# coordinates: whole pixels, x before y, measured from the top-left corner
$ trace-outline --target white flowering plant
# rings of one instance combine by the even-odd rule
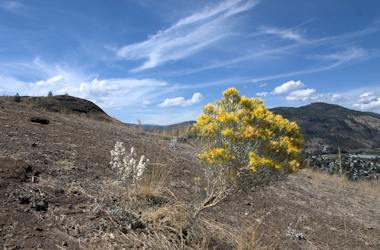
[[[136,151],[134,147],[131,147],[130,152],[131,153],[127,153],[125,148],[123,142],[117,141],[114,148],[111,152],[111,160],[110,165],[111,163],[112,168],[116,170],[118,175],[119,180],[127,184],[132,184],[133,186],[137,186],[142,177],[143,173],[147,168],[148,163],[149,165],[149,159],[146,159],[144,155],[141,156],[139,161],[138,159]],[[131,178],[131,182],[127,181]],[[131,185],[126,185],[129,186]]]
[[[141,212],[135,211],[136,207],[135,205],[137,201],[137,188],[149,163],[149,159],[146,159],[144,155],[141,156],[139,160],[138,159],[137,153],[134,147],[131,146],[130,153],[127,152],[122,142],[117,141],[114,148],[111,152],[111,162],[110,160],[111,167],[117,171],[118,178],[127,189],[127,194],[125,207],[118,204],[113,208],[113,216],[120,218],[115,221],[123,222],[118,224],[122,229],[124,224],[128,226],[129,229],[133,227],[136,224],[138,224],[141,218]]]

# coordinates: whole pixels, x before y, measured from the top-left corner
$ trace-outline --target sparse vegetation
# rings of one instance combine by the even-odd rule
[[[21,101],[21,98],[18,93],[14,96],[13,100],[18,103],[22,102]]]
[[[0,158],[0,177],[1,202],[0,231],[2,243],[5,249],[144,249],[340,249],[346,245],[345,232],[346,227],[348,249],[377,249],[380,245],[378,233],[380,223],[379,206],[380,196],[379,181],[351,181],[341,176],[304,168],[286,179],[251,191],[239,192],[225,199],[217,205],[204,210],[197,216],[196,224],[192,219],[194,213],[193,206],[198,194],[206,194],[202,161],[194,155],[199,152],[198,143],[194,138],[180,137],[174,142],[170,131],[163,135],[96,120],[96,116],[81,116],[50,112],[15,103],[9,98],[0,102],[1,147]],[[110,152],[118,141],[122,141],[129,156],[132,145],[136,166],[143,155],[150,160],[135,187],[130,174],[126,186],[110,163]],[[31,117],[47,117],[52,122],[42,125],[29,121]],[[118,162],[123,163],[124,157],[120,156]],[[194,186],[200,188],[198,193],[194,191]],[[341,189],[344,184],[344,197]]]

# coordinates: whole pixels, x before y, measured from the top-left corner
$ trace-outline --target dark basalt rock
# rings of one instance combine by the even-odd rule
[[[49,124],[49,119],[42,117],[31,117],[29,120],[32,122],[43,124]]]

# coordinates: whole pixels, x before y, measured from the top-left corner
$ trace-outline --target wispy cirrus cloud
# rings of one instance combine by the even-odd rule
[[[179,60],[193,54],[214,43],[232,35],[234,30],[232,30],[233,24],[231,18],[235,15],[253,7],[257,1],[247,0],[241,0],[237,1],[231,0],[227,0],[214,7],[210,7],[180,20],[169,28],[162,30],[158,32],[147,40],[142,42],[125,46],[115,51],[119,57],[128,60],[144,60],[145,62],[134,71],[138,71],[156,67],[170,61]]]
[[[369,58],[371,56],[371,52],[362,48],[354,47],[349,47],[351,48],[346,48],[343,50],[333,53],[322,55],[316,55],[311,57],[313,57],[324,60],[328,60],[335,61],[339,63],[343,63],[352,61],[357,60],[361,60]]]
[[[321,72],[334,69],[335,68],[341,67],[371,59],[371,58],[380,56],[380,51],[373,51],[360,48],[349,48],[333,53],[308,56],[307,60],[308,59],[312,59],[317,60],[318,64],[321,64],[322,66],[307,68],[290,72],[280,74],[276,74],[260,77],[256,77],[255,80],[262,81],[272,80],[286,77],[297,76],[313,73]]]
[[[279,29],[275,28],[266,28],[261,31],[261,34],[269,34],[277,36],[283,39],[292,40],[293,40],[297,42],[304,42],[304,38],[303,37],[300,33],[299,31],[290,29],[284,30]]]
[[[265,42],[266,46],[249,53],[226,60],[220,60],[208,63],[199,68],[172,72],[172,74],[177,75],[191,74],[197,72],[236,65],[249,61],[254,62],[270,61],[270,58],[284,59],[283,55],[285,54],[287,59],[292,54],[302,57],[305,63],[305,68],[287,72],[264,76],[256,76],[255,80],[262,81],[307,74],[321,72],[362,62],[380,56],[380,50],[359,47],[351,45],[352,39],[361,39],[366,36],[380,31],[380,28],[372,26],[363,30],[334,36],[311,39],[306,37],[307,33],[303,34],[297,30],[298,27],[313,20],[313,18],[293,28],[283,30],[275,28],[263,28],[254,35],[257,36],[256,42]],[[262,34],[272,34],[283,39],[294,40],[295,43],[272,46],[266,43],[265,39],[261,38]],[[328,48],[325,53],[321,53],[318,49],[324,47]],[[341,44],[341,48],[336,44]]]
[[[0,2],[0,8],[8,12],[16,13],[20,11],[21,11],[21,9],[25,7],[25,6],[18,1],[10,1],[5,0],[1,1]]]

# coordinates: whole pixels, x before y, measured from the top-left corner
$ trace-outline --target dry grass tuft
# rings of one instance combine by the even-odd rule
[[[274,232],[270,233],[266,230],[261,230],[262,224],[262,217],[259,221],[252,224],[243,226],[240,232],[235,235],[235,239],[236,244],[235,249],[238,250],[265,249],[279,249],[281,240],[278,233]],[[269,232],[271,231],[269,228]]]
[[[178,125],[171,127],[165,127],[165,128],[161,130],[157,129],[152,132],[154,134],[159,137],[165,137],[169,138],[176,137],[183,139],[185,139],[188,137],[191,126],[190,124],[181,124],[183,125]]]
[[[329,173],[317,170],[306,169],[302,171],[304,171],[310,178],[315,185],[318,186],[325,185],[322,183],[327,182],[331,185],[337,188],[341,187],[341,185],[344,185],[345,189],[349,189],[355,191],[359,193],[371,193],[375,195],[380,195],[380,180],[364,180],[350,181],[347,177],[336,174],[332,175]]]

